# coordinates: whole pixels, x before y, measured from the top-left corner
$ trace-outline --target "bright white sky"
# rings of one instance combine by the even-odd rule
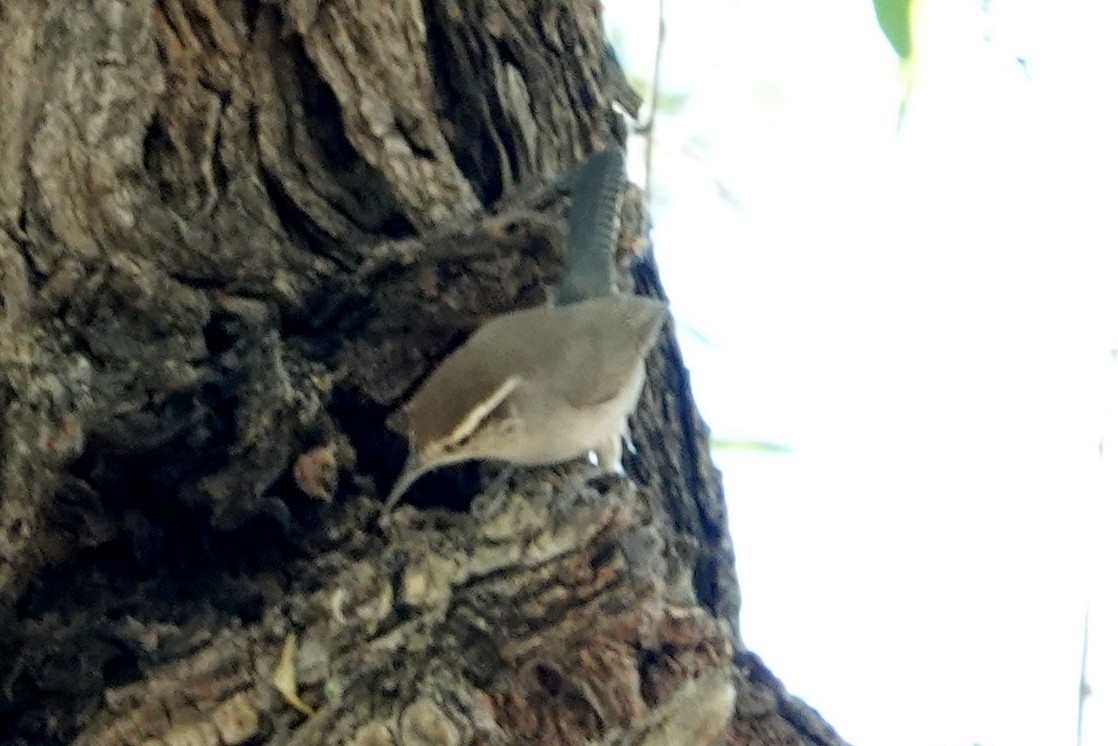
[[[1099,0],[986,0],[927,0],[926,51],[903,128],[895,134],[899,87],[894,56],[874,22],[872,0],[668,0],[665,92],[689,94],[682,112],[658,120],[654,168],[656,254],[679,321],[697,398],[716,436],[779,442],[793,453],[720,452],[743,591],[743,638],[785,682],[857,746],[1073,746],[1084,608],[1091,604],[1090,684],[1083,746],[1118,744],[1118,366],[1109,356],[1118,340],[1118,4]],[[655,42],[655,4],[647,0],[607,0],[607,20],[633,77],[647,76]],[[1099,461],[1099,440],[1110,436],[1110,460]]]

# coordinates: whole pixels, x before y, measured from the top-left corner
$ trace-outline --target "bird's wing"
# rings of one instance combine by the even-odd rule
[[[579,408],[599,405],[615,397],[631,382],[636,371],[654,342],[667,315],[667,305],[659,300],[634,296],[613,296],[594,299],[555,310],[569,313],[577,333],[565,335],[561,358],[556,364],[557,390],[571,405]],[[597,304],[599,308],[578,313],[577,308],[586,304]]]

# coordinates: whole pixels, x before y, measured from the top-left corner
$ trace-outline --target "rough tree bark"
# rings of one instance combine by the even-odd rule
[[[434,364],[488,316],[541,302],[564,252],[561,212],[535,189],[586,154],[620,137],[595,3],[581,0],[0,0],[0,625],[0,741],[11,744],[355,744],[644,743],[841,744],[839,738],[741,646],[736,630],[738,603],[721,489],[670,329],[654,352],[627,463],[631,479],[589,479],[577,468],[519,470],[508,484],[494,484],[489,467],[447,469],[420,482],[386,531],[377,527],[377,509],[406,452],[389,416]],[[650,260],[638,259],[624,275],[640,293],[661,293]],[[619,253],[624,258],[640,237],[639,198],[630,195]]]

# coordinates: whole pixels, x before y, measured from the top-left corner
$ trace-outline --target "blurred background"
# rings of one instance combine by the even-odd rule
[[[743,639],[785,682],[857,746],[1107,746],[1118,743],[1118,406],[1118,93],[1114,43],[1118,6],[1097,0],[925,0],[914,12],[913,53],[903,68],[877,22],[873,0],[665,0],[663,50],[648,174],[644,136],[631,138],[631,178],[651,187],[654,248],[673,306],[697,398],[719,448],[742,588]],[[658,46],[659,7],[649,0],[604,0],[608,35],[633,84],[650,98]],[[1090,611],[1081,727],[1079,723],[1085,625]]]

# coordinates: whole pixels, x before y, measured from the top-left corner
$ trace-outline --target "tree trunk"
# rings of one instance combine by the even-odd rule
[[[423,479],[382,530],[377,511],[407,451],[390,415],[438,360],[489,316],[542,302],[564,256],[561,207],[539,187],[586,154],[622,137],[595,3],[534,0],[0,0],[0,458],[0,740],[10,744],[407,744],[841,744],[839,738],[741,646],[736,630],[738,599],[720,484],[670,329],[652,354],[624,478],[589,478],[579,466],[517,470],[503,482],[493,466],[449,468]],[[619,252],[631,290],[661,294],[651,260],[629,256],[641,233],[640,199],[628,195]]]

